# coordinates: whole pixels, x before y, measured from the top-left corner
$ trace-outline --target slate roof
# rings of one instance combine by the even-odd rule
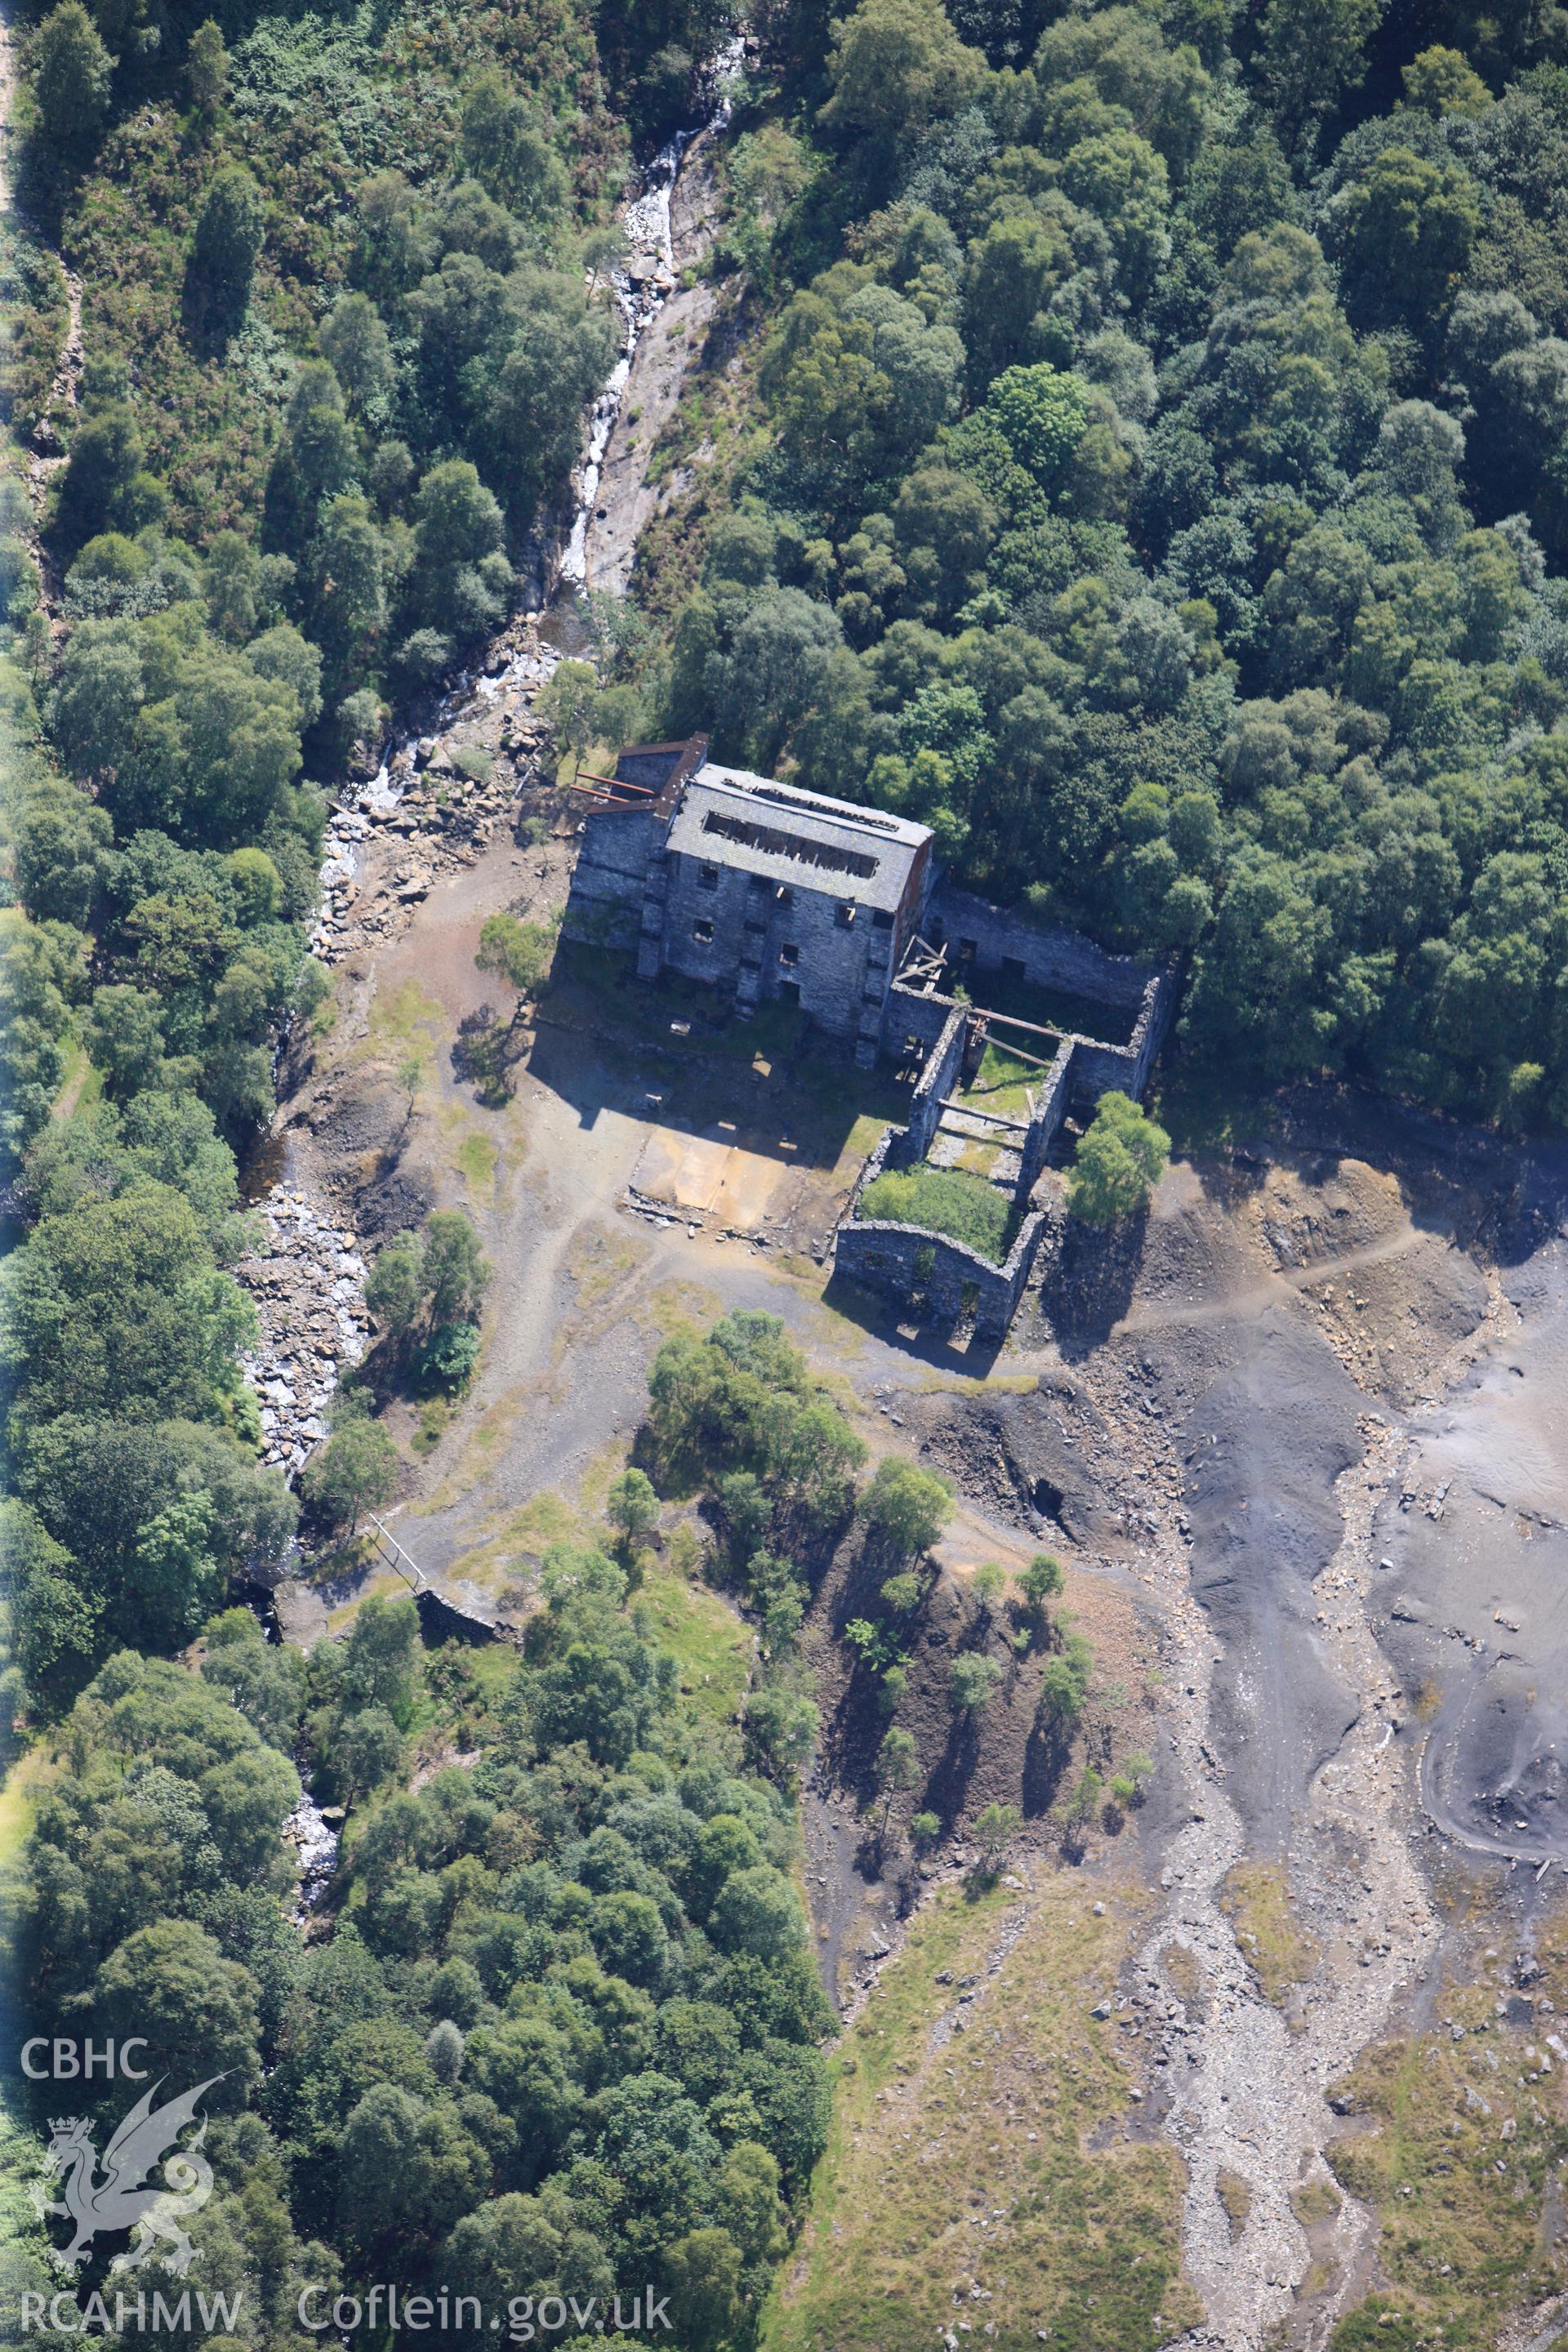
[[[913,869],[931,838],[930,828],[908,819],[806,792],[705,760],[686,782],[667,838],[669,850],[720,866],[744,871],[780,885],[892,913],[899,908]]]

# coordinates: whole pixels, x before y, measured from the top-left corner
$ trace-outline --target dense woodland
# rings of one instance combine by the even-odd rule
[[[1568,112],[1563,11],[1331,0],[1045,7],[870,0],[832,26],[803,5],[771,20],[784,47],[729,164],[733,218],[721,251],[750,330],[748,370],[695,545],[703,568],[643,677],[658,723],[711,728],[721,753],[923,817],[967,881],[1126,946],[1187,952],[1186,1046],[1256,1080],[1331,1072],[1514,1127],[1568,1117],[1563,1000],[1568,517],[1561,467],[1568,405],[1568,288],[1561,228]]]
[[[9,1250],[3,1267],[6,1741],[59,1747],[9,1914],[12,1991],[42,2032],[130,2028],[230,2071],[215,2099],[204,2285],[246,2284],[241,2352],[299,2346],[298,2281],[454,2274],[518,2290],[655,2282],[680,2294],[686,2352],[746,2344],[826,2130],[825,2008],[794,1889],[793,1780],[815,1728],[797,1635],[815,1557],[851,1523],[858,1446],[775,1332],[740,1319],[655,1366],[647,1459],[666,1494],[706,1492],[718,1565],[759,1632],[745,1741],[693,1715],[637,1605],[638,1496],[623,1493],[619,1538],[552,1554],[526,1654],[502,1674],[421,1642],[406,1608],[371,1609],[307,1663],[266,1643],[233,1589],[288,1543],[299,1507],[258,1455],[237,1160],[270,1108],[275,1046],[323,991],[305,947],[329,793],[506,614],[536,558],[612,344],[608,280],[626,167],[701,105],[704,64],[739,28],[750,43],[724,167],[716,358],[671,436],[711,459],[647,548],[631,601],[602,624],[604,722],[710,733],[721,755],[924,817],[963,880],[1126,946],[1187,957],[1184,1050],[1246,1082],[1331,1072],[1515,1129],[1568,1121],[1568,17],[1542,0],[1482,14],[1465,0],[1158,0],[1100,7],[1028,0],[529,0],[271,8],[244,0],[63,0],[22,22],[15,163],[26,221],[0,253],[0,394],[15,446],[0,480],[0,741],[7,870],[0,1045]],[[305,1770],[350,1810],[331,1935],[301,1942],[279,1832]],[[446,1318],[429,1237],[407,1244],[405,1345],[472,1360],[479,1277]],[[84,364],[75,403],[50,399],[70,316],[66,266],[80,279]],[[402,1790],[420,1741],[451,1734],[479,1762]],[[7,2242],[7,2286],[47,2276],[26,2233]],[[36,515],[20,449],[63,452]],[[339,1461],[374,1454],[345,1405]]]
[[[246,2352],[299,2345],[301,2287],[363,2289],[393,2270],[410,2294],[456,2282],[483,2301],[485,2325],[451,2340],[479,2345],[514,2297],[666,2291],[679,2303],[685,2352],[745,2342],[826,2133],[825,2041],[832,2027],[795,1883],[794,1775],[817,1731],[795,1649],[816,1563],[854,1526],[862,1447],[771,1317],[743,1314],[663,1349],[651,1373],[647,1454],[667,1495],[700,1493],[721,1538],[711,1562],[756,1616],[764,1659],[742,1733],[679,1696],[675,1659],[653,1643],[635,1593],[658,1506],[647,1474],[633,1469],[613,1489],[604,1549],[560,1544],[547,1553],[523,1654],[423,1643],[414,1602],[366,1601],[344,1640],[301,1654],[268,1643],[248,1609],[221,1610],[203,1626],[198,1665],[119,1648],[58,1719],[52,1742],[68,1768],[46,1791],[6,1907],[9,1990],[36,2032],[142,2034],[153,2073],[222,2072],[207,2147],[219,2185],[203,2225],[202,2292],[240,2297]],[[279,1832],[300,1792],[300,1763],[350,1814],[330,1939],[305,1944],[285,1913],[295,1874]],[[910,1555],[938,1526],[945,1493],[920,1472],[865,1490],[863,1541]],[[39,2247],[21,2242],[0,2264],[0,2290],[45,2281]],[[448,1744],[465,1759],[403,1790],[409,1757]],[[121,2084],[85,2094],[107,2125],[124,2105]],[[40,2125],[59,2087],[44,2084],[31,2119]]]

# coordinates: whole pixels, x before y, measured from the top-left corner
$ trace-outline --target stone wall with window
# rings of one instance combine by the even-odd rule
[[[782,996],[797,1003],[817,1024],[833,1035],[858,1036],[863,1024],[863,1007],[869,1006],[879,1034],[882,1008],[890,979],[894,931],[892,918],[811,888],[782,884],[726,866],[669,852],[663,925],[663,961],[667,968],[734,993],[742,1007]]]

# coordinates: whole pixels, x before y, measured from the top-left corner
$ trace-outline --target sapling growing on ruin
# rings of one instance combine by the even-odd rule
[[[1107,1225],[1143,1211],[1164,1169],[1170,1152],[1170,1136],[1125,1094],[1112,1090],[1101,1097],[1093,1120],[1080,1140],[1069,1179],[1068,1207],[1072,1215],[1090,1224]]]

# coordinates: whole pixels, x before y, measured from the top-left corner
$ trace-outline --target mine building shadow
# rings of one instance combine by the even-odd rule
[[[1103,1345],[1129,1311],[1145,1245],[1148,1214],[1145,1211],[1109,1227],[1093,1226],[1073,1217],[1067,1218],[1059,1248],[1052,1255],[1040,1286],[1039,1305],[1066,1361],[1080,1360]]]
[[[607,1110],[706,1142],[729,1146],[790,1168],[832,1171],[846,1154],[858,1126],[865,1122],[868,1151],[880,1126],[905,1118],[910,1086],[886,1069],[856,1068],[844,1045],[816,1029],[795,1007],[768,1002],[747,1020],[724,1004],[712,989],[669,973],[652,982],[637,982],[624,966],[567,942],[558,950],[548,989],[539,1003],[527,1073],[572,1108],[584,1129],[592,1129]]]
[[[1002,1351],[1002,1341],[982,1337],[972,1328],[914,1320],[916,1310],[910,1303],[896,1304],[835,1271],[823,1292],[823,1304],[879,1340],[938,1370],[982,1380],[990,1373]]]

